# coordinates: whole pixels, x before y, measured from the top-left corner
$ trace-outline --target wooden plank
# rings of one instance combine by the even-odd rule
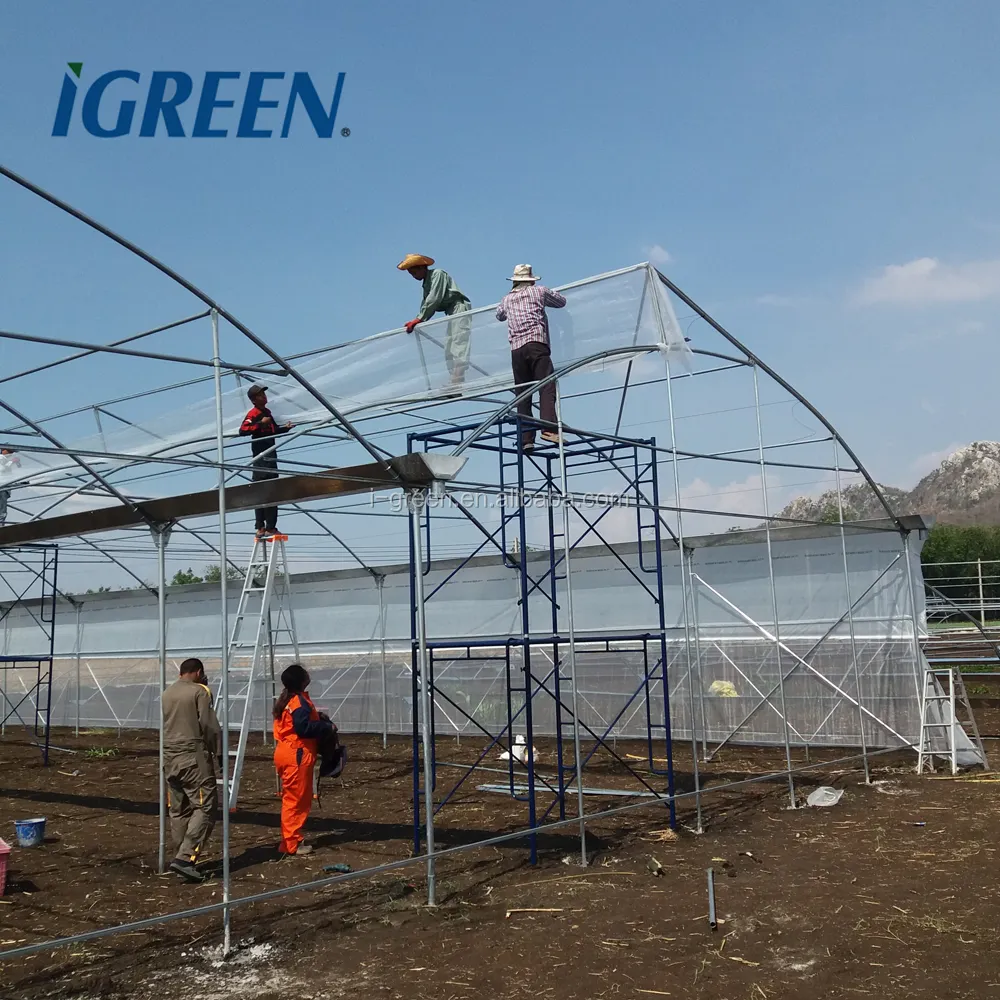
[[[226,488],[226,511],[237,511],[389,489],[429,487],[436,477],[422,455],[410,454],[388,460],[388,468],[377,463],[330,470],[314,475],[291,475],[271,480]],[[136,503],[134,507],[118,505],[3,526],[0,530],[0,547],[120,529],[152,522],[167,522],[215,514],[219,504],[218,489]]]

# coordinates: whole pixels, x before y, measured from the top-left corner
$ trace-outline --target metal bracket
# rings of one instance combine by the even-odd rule
[[[169,542],[171,532],[176,522],[174,521],[167,521],[165,522],[150,522],[148,526],[155,543],[158,548],[162,545],[165,550]]]

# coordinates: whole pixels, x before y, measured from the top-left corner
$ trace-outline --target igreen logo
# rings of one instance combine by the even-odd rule
[[[153,71],[142,94],[142,74],[137,70],[121,69],[103,72],[85,89],[78,120],[87,133],[98,138],[116,138],[132,134],[140,101],[142,108],[137,135],[147,138],[162,134],[172,138],[229,138],[273,138],[280,117],[280,138],[288,137],[295,109],[301,104],[318,138],[332,138],[346,73],[338,72],[328,108],[324,103],[308,72],[260,71],[205,71],[196,100],[191,100],[196,87],[190,74],[179,71]],[[83,78],[83,62],[70,62],[64,76],[51,135],[62,138],[69,135]]]

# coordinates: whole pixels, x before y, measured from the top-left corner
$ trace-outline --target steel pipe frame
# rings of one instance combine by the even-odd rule
[[[544,680],[535,685],[528,666],[530,662],[530,649],[537,645],[555,642],[563,643],[573,641],[575,654],[575,625],[572,634],[563,635],[562,631],[549,637],[535,633],[529,637],[527,630],[527,605],[523,595],[520,602],[522,623],[520,639],[510,638],[506,640],[476,640],[460,644],[464,646],[479,645],[506,649],[508,658],[511,644],[524,646],[525,679],[525,703],[517,713],[517,717],[524,713],[528,732],[527,741],[531,746],[532,728],[530,718],[531,707],[535,696],[539,691],[543,691],[551,697],[556,707],[557,714],[563,706],[558,690],[558,673],[556,672],[556,691],[549,691]],[[500,736],[494,736],[464,709],[447,699],[464,716],[491,738],[491,743],[467,772],[456,787],[449,792],[449,798],[478,765],[492,746],[498,742],[504,732],[511,732],[514,718],[508,705],[508,722]],[[411,435],[408,450],[412,451],[416,442],[433,443],[445,448],[453,446],[453,438],[456,433],[460,434],[469,428],[458,427],[445,431],[430,431],[423,435]],[[628,770],[633,773],[631,768],[607,745],[607,739],[602,737],[580,721],[578,701],[574,698],[574,705],[571,711],[574,728],[574,744],[577,746],[580,726],[586,729],[589,735],[607,750]],[[518,517],[520,532],[521,551],[525,551],[526,541],[524,533],[523,504],[512,514],[503,516],[501,525],[491,532],[483,526],[479,525],[487,540],[481,543],[477,552],[492,541],[495,545],[495,536],[502,531],[504,523],[514,517]],[[518,448],[506,449],[503,442],[504,424],[502,419],[497,421],[497,445],[476,445],[476,447],[498,454],[502,465],[504,454],[510,453],[518,456],[517,464],[519,469],[523,469],[523,455]],[[422,579],[424,572],[424,552],[414,552],[411,561],[411,586],[415,585],[414,577],[418,576]],[[533,788],[534,770],[529,757],[527,772],[529,792],[528,796],[529,814],[534,826],[534,799]],[[523,559],[518,561],[518,569],[522,578],[521,589],[522,595],[529,593],[541,585],[536,581],[529,591],[526,575],[526,563]],[[627,446],[634,450],[639,447],[655,450],[655,445],[650,442],[631,439],[616,439],[616,443]],[[664,681],[663,690],[665,727],[668,741],[667,748],[668,760],[670,756],[669,733],[669,705],[666,682]],[[599,447],[595,442],[605,443],[606,436],[582,431],[581,436],[590,439],[590,448]],[[460,560],[457,569],[451,571],[445,581],[438,584],[432,594],[440,590],[466,563],[469,557]],[[452,640],[437,640],[426,644],[433,648],[442,647],[453,648],[457,644]],[[547,480],[553,480],[551,469],[551,458],[548,462],[548,474],[532,459],[533,464]],[[564,441],[561,447],[560,471],[566,469],[567,451]],[[518,478],[518,495],[523,498],[528,492],[525,488],[523,478]],[[433,788],[434,775],[433,770],[433,746],[429,756],[425,750],[425,769],[428,756],[431,761],[431,787]],[[419,788],[416,783],[417,771],[414,766],[414,802],[419,800]],[[564,524],[564,547],[568,545],[572,548],[577,543],[569,541],[569,533]],[[586,859],[586,842],[584,833],[581,837],[581,859]],[[661,652],[661,660],[665,679],[666,673],[666,653],[665,648]],[[428,672],[432,694],[434,690],[433,671],[429,666]],[[553,496],[567,496],[568,492],[564,481],[562,489]],[[577,772],[578,797],[582,794],[579,790],[582,785],[580,778],[581,767]],[[520,438],[519,424],[515,423],[513,434],[515,438]],[[571,576],[567,570],[567,595],[571,590]],[[661,647],[665,644],[665,630],[661,627],[660,632]],[[534,838],[529,838],[532,847],[531,860],[535,862]],[[551,485],[548,490],[543,489],[531,491],[532,496],[538,493],[552,492]],[[568,505],[563,503],[564,520],[568,518]],[[672,789],[672,773],[668,766],[667,776]],[[582,753],[578,753],[576,758],[578,765],[583,760]],[[573,690],[577,691],[574,669]],[[510,683],[508,678],[508,703],[510,700]],[[561,790],[556,800],[561,802],[563,796]],[[674,822],[673,810],[671,806],[671,826]],[[639,781],[645,784],[641,776],[634,774]],[[658,603],[662,614],[662,596]],[[587,442],[583,441],[580,447],[587,448]],[[416,727],[414,733],[414,745],[416,748]],[[478,525],[478,521],[470,515],[470,519]],[[621,469],[615,466],[618,472],[624,475]],[[658,528],[659,518],[653,524]],[[411,524],[411,540],[413,536],[413,528]],[[506,542],[500,548],[505,551]],[[429,548],[426,557],[431,558]],[[656,500],[654,478],[654,501]],[[659,554],[660,548],[657,544],[656,549]],[[626,709],[633,699],[629,699]],[[662,581],[662,572],[658,577]],[[513,770],[513,759],[510,766]],[[669,795],[662,798],[669,799]]]
[[[220,638],[221,678],[220,699],[222,703],[222,737],[220,767],[221,775],[223,843],[222,848],[223,872],[223,957],[228,957],[231,950],[231,913],[229,905],[231,886],[230,855],[230,806],[229,715],[230,709],[229,686],[229,656],[228,597],[227,593],[228,573],[223,570],[220,574]],[[224,467],[224,436],[222,394],[222,364],[216,364],[214,371],[216,414],[217,453],[219,465],[218,498],[221,566],[227,566],[226,507],[226,479]],[[212,345],[214,357],[218,361],[220,347],[217,311],[212,307]]]
[[[20,333],[13,331],[0,330],[0,340],[11,340],[30,343],[71,348],[79,351],[81,357],[93,354],[106,353],[210,368],[214,365],[212,361],[156,352],[150,352],[109,345],[104,345],[53,337],[44,337]],[[247,364],[240,364],[220,360],[219,366],[228,370],[240,372],[247,371],[271,373],[269,369]]]
[[[39,718],[43,711],[45,718],[42,748],[43,766],[48,766],[49,760],[52,696],[54,677],[55,641],[55,618],[58,596],[58,547],[50,544],[21,546],[3,554],[21,566],[28,579],[20,593],[8,582],[13,598],[9,606],[0,616],[0,621],[5,623],[13,607],[20,606],[26,608],[30,617],[46,639],[47,651],[36,654],[0,656],[0,675],[4,679],[0,688],[0,733],[6,734],[7,722],[14,716],[27,728],[27,723],[20,714],[20,708],[27,700],[33,708],[32,731],[38,737]],[[15,703],[10,699],[8,689],[10,671],[16,672],[25,694]],[[28,689],[19,673],[34,663],[35,683],[32,689]],[[38,553],[41,565],[37,568],[14,553],[25,553],[25,549]],[[40,597],[26,598],[27,593],[36,583],[40,585]],[[44,709],[41,704],[43,677],[47,678]],[[38,615],[33,612],[27,602],[38,600]],[[51,583],[51,597],[46,591]],[[51,581],[47,578],[51,567]],[[47,663],[47,671],[42,667]]]
[[[780,638],[780,630],[771,536],[770,516],[767,487],[767,469],[765,463],[763,447],[763,435],[759,397],[759,389],[756,366],[753,370],[753,381],[757,432],[760,451],[760,466],[761,484],[765,523],[765,532],[769,585],[771,596],[774,631],[773,637],[778,661],[779,698],[782,719],[787,768],[789,773],[788,779],[790,808],[795,809],[796,805],[794,782],[791,772],[792,764],[781,655],[783,645]]]
[[[669,355],[665,351],[664,362],[667,373],[667,405],[670,429],[675,500],[678,506],[676,542],[680,559],[684,639],[687,664],[687,676],[689,684],[693,777],[695,785],[696,819],[696,833],[703,833],[701,798],[701,788],[697,747],[697,720],[694,701],[694,683],[691,672],[692,668],[688,588],[690,573],[685,571],[685,563],[689,563],[691,556],[687,551],[684,541],[683,514],[680,509],[681,493],[678,465],[676,423],[674,411],[672,386],[670,375]],[[666,332],[664,323],[659,311],[657,296],[652,296],[654,311],[662,339],[666,344]],[[666,690],[668,671],[664,656],[663,677]],[[699,691],[702,687],[699,661],[697,665],[699,673],[697,678]],[[696,630],[701,631],[697,619],[694,624]]]
[[[695,574],[695,579],[722,601],[741,618],[768,640],[774,642],[784,652],[842,697],[851,703],[859,706],[861,712],[875,722],[900,741],[901,746],[894,749],[899,749],[913,746],[912,742],[908,740],[868,709],[861,705],[842,688],[821,674],[814,666],[797,654],[775,634],[771,633],[718,591]],[[785,739],[787,745],[787,718],[783,701],[782,703],[782,713],[786,720],[785,731]],[[779,680],[782,686],[778,689],[783,690],[783,676],[779,673]],[[786,751],[790,765],[790,750],[786,747]],[[799,668],[795,666],[790,673]]]
[[[179,320],[112,342],[108,347],[117,347],[127,343],[176,328],[209,316],[211,311],[206,310],[198,314]],[[0,385],[44,371],[96,353],[90,349],[76,354],[30,369],[9,375],[0,378]]]
[[[845,587],[848,607],[848,623],[851,646],[851,657],[856,681],[859,723],[859,736],[861,744],[866,784],[870,784],[870,777],[864,728],[864,717],[860,707],[862,703],[861,675],[857,659],[857,649],[849,566],[844,519],[844,510],[839,467],[836,475],[836,481],[840,535]],[[834,466],[839,466],[839,453],[838,444],[834,440]]]
[[[101,452],[90,450],[58,448],[48,449],[30,444],[17,446],[21,451],[28,452],[63,454],[73,453],[87,457],[102,458],[109,458],[127,463],[127,467],[143,466],[148,463],[178,466],[188,466],[192,468],[210,467],[214,468],[214,463],[206,461],[196,461],[178,456],[161,456],[154,452],[147,454]],[[734,452],[707,453],[689,452],[678,452],[682,461],[697,459],[716,459],[733,462],[737,464],[758,464],[757,460],[736,457]],[[829,467],[809,463],[783,462],[771,459],[768,464],[777,468],[794,468],[811,471],[821,471],[834,472],[839,470]],[[327,421],[304,429],[298,433],[305,435],[316,435],[322,428],[330,426],[333,421]],[[785,444],[771,446],[767,444],[766,449],[800,446],[808,444],[822,443],[821,440],[810,440],[802,442],[789,442]],[[231,462],[227,465],[235,474],[248,472],[248,466]],[[203,450],[195,447],[191,454],[198,454]],[[788,523],[799,523],[794,519],[788,519]],[[187,442],[188,448],[198,442]],[[854,469],[849,471],[853,474],[861,470]],[[672,378],[690,377],[676,375]],[[300,463],[305,467],[312,463]],[[171,445],[172,449],[182,445]],[[691,509],[695,512],[702,512],[696,509]],[[167,474],[165,472],[151,475]],[[349,440],[345,437],[339,440]],[[666,453],[668,449],[661,449]],[[149,478],[149,475],[140,478]]]
[[[217,329],[217,317],[221,316],[276,364],[332,415],[351,436],[378,462],[384,464],[387,472],[390,468],[368,442],[338,410],[299,373],[252,331],[200,289],[161,261],[131,242],[89,216],[0,164],[0,174],[80,221],[142,259],[178,284],[205,304],[216,316],[214,325]],[[219,369],[222,364],[216,353],[215,366]]]
[[[415,600],[414,613],[417,632],[417,659],[414,675],[415,682],[419,682],[421,726],[421,736],[423,751],[423,790],[425,810],[425,829],[427,862],[428,906],[436,906],[436,885],[434,829],[433,776],[433,756],[434,752],[430,666],[428,657],[423,578],[422,537],[421,517],[426,507],[427,491],[409,491],[407,497],[411,523],[411,533],[416,559],[412,571]],[[414,808],[418,811],[420,800],[415,768],[415,783]]]
[[[568,650],[568,679],[571,691],[575,777],[579,820],[580,846],[580,863],[585,869],[588,865],[583,780],[583,762],[581,749],[579,704],[576,668],[576,640],[571,563],[570,519],[569,514],[570,499],[567,494],[567,472],[565,438],[560,396],[556,385],[556,410],[559,444],[560,485],[562,496],[563,562],[566,586]],[[534,798],[532,784],[534,772],[533,766],[529,771],[529,793],[533,804]],[[527,561],[527,548],[523,545],[519,560],[523,567]],[[555,563],[552,569],[553,592],[556,588]],[[534,752],[529,735],[528,752],[531,757]],[[524,613],[527,614],[527,600],[524,599]],[[558,678],[559,666],[556,662],[555,669]],[[666,677],[666,662],[662,669]],[[561,733],[557,733],[557,738],[561,739]],[[667,722],[669,738],[669,718]]]
[[[165,558],[171,525],[151,525],[150,529],[157,549],[158,583],[157,593],[158,603],[159,677],[159,696],[157,700],[159,708],[158,727],[159,804],[158,823],[159,846],[158,855],[158,870],[161,875],[166,871],[167,791],[165,772],[165,742],[163,704],[162,697],[167,685],[166,666],[167,658],[166,611],[166,571]]]
[[[901,532],[906,530],[886,500],[879,486],[867,471],[858,457],[827,418],[807,399],[721,325],[678,287],[657,269],[654,269],[661,282],[678,298],[696,313],[723,337],[745,354],[746,358],[755,368],[765,372],[769,377],[798,400],[829,432],[855,464],[859,473],[863,476],[885,510],[890,519],[894,521]],[[759,416],[759,402],[756,408]]]
[[[706,760],[711,761],[735,736],[764,705],[778,689],[775,684],[758,704],[752,709],[734,729],[732,733],[716,747],[712,754],[707,756]],[[903,556],[897,555],[878,575],[860,596],[855,600],[855,605],[861,604],[889,571]],[[845,619],[847,615],[846,610],[810,648],[804,655],[803,659],[810,657],[833,633],[836,629]],[[793,666],[788,672],[786,676],[791,676],[799,667]]]
[[[136,253],[148,262],[179,282],[190,291],[197,295],[212,306],[214,312],[217,307],[201,293],[195,288],[175,274],[163,265],[126,241],[107,230],[80,213],[61,202],[32,185],[8,171],[4,168],[0,168],[0,172],[4,174],[40,196],[73,215],[82,221],[96,229],[100,232],[124,246],[131,251]],[[707,320],[729,339],[743,350],[742,346],[715,324],[709,317],[696,307],[694,303],[687,299],[679,290],[675,288],[658,272],[657,273],[667,286],[684,301],[689,305],[696,309],[703,318]],[[220,518],[221,522],[220,531],[224,546],[225,530],[225,501],[224,488],[220,487],[222,491],[220,495]],[[787,384],[782,382],[773,372],[767,370],[773,377],[789,391],[798,398],[805,405],[810,408],[819,419],[826,423],[825,419],[813,408],[809,405],[807,401],[800,397]],[[227,314],[220,310],[219,311],[238,329],[252,340],[257,342],[255,337]],[[302,378],[296,379],[321,402],[328,406],[336,417],[340,415],[327,404],[325,404],[325,400],[316,393]],[[218,350],[216,349],[215,357],[212,363],[214,364],[217,384],[219,384],[218,377],[219,369],[221,365],[218,354]],[[272,354],[275,363],[283,365],[286,368],[284,374],[294,374],[283,361],[282,359],[277,356]],[[220,420],[220,447],[219,464],[222,465],[221,425],[221,418]],[[228,918],[228,900],[226,899],[223,904],[223,909],[224,913]],[[217,399],[221,412],[221,393],[217,388]],[[870,480],[858,461],[858,470]],[[358,435],[355,435],[360,442],[367,447],[367,442]],[[225,589],[225,580],[226,574],[223,572],[222,577],[223,593]],[[213,321],[214,319],[217,331],[217,316],[213,314]],[[886,508],[891,517],[895,517],[887,506]],[[878,492],[877,488],[872,481],[870,481],[874,489]],[[224,637],[223,644],[223,651],[226,647],[226,642]],[[830,430],[836,437],[836,433],[831,426]],[[845,450],[851,455],[850,449],[845,446]],[[790,768],[791,763],[789,758],[786,762]],[[353,430],[348,423],[348,430]],[[223,675],[225,679],[226,672],[224,669]],[[225,601],[223,601],[223,609],[225,609]],[[227,948],[228,946],[228,932],[227,934]],[[586,281],[577,284],[586,284]],[[224,788],[227,788],[227,786],[224,781]],[[258,346],[264,346],[258,342]],[[271,353],[266,347],[267,353]],[[227,922],[227,933],[228,931],[228,920]],[[759,415],[759,406],[758,408],[758,417]],[[766,493],[766,482],[765,485],[764,483]],[[633,269],[625,269],[626,271]],[[228,847],[228,843],[224,846]],[[777,622],[777,615],[775,619]]]

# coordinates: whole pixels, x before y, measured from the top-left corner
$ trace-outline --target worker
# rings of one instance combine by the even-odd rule
[[[239,431],[240,436],[251,436],[252,465],[253,469],[252,480],[256,482],[278,479],[278,468],[275,436],[289,431],[293,426],[291,422],[278,425],[268,407],[266,389],[263,385],[255,384],[246,393],[252,404],[244,419]],[[278,507],[267,506],[255,509],[255,529],[258,540],[273,537],[277,532]]]
[[[541,381],[553,373],[546,307],[561,308],[566,305],[565,297],[538,283],[540,279],[533,274],[531,265],[521,264],[515,266],[511,279],[512,289],[501,301],[496,311],[496,319],[507,322],[512,368],[516,391],[529,384]],[[539,389],[541,421],[554,426],[558,424],[556,412],[556,385],[553,379]],[[535,442],[535,429],[522,423],[522,447],[525,452],[533,450]],[[517,409],[522,418],[532,418],[532,392],[518,403]],[[541,437],[548,442],[558,444],[560,439],[557,429],[542,430]]]
[[[213,830],[217,808],[217,761],[221,753],[221,729],[215,712],[202,661],[196,658],[187,658],[180,664],[179,678],[162,693],[164,769],[167,784],[171,834],[177,852],[169,868],[191,882],[202,882],[207,877],[195,866]]]
[[[273,731],[275,741],[274,762],[282,785],[281,837],[277,852],[283,857],[308,855],[313,852],[312,846],[303,843],[302,830],[310,812],[313,796],[313,776],[320,745],[334,729],[332,722],[318,711],[306,692],[310,682],[309,673],[299,664],[292,664],[281,673],[283,689],[275,703]]]
[[[0,451],[0,478],[6,478],[14,474],[15,470],[19,468],[21,464],[19,456],[12,450],[3,447]],[[9,488],[0,488],[0,528],[6,523],[8,503],[11,492]]]
[[[452,387],[463,384],[469,362],[471,331],[470,301],[461,291],[450,274],[439,268],[433,268],[434,259],[423,255],[409,253],[397,266],[399,270],[409,272],[413,278],[423,283],[423,297],[417,317],[405,323],[406,333],[412,333],[416,326],[430,319],[435,313],[440,312],[452,317],[448,324],[445,340],[445,359]]]

